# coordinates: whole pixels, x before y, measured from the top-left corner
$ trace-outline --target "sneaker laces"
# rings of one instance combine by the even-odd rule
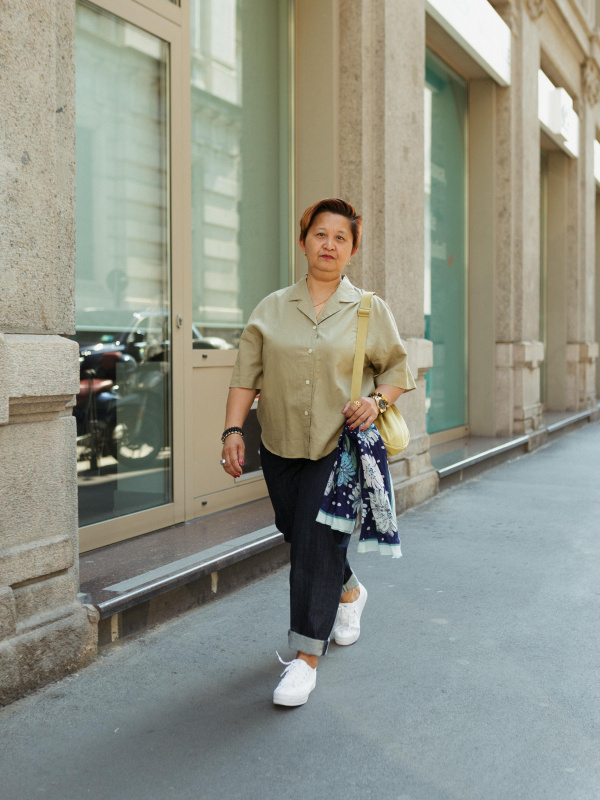
[[[343,627],[349,627],[352,623],[356,621],[356,608],[354,607],[354,603],[340,603],[338,610],[338,626]]]
[[[276,653],[276,654],[280,663],[286,666],[288,666],[292,664],[294,659],[291,661],[290,661],[287,662],[283,660],[277,650]]]
[[[294,659],[288,662],[283,660],[277,650],[276,652],[277,656],[281,664],[285,665],[286,667],[280,676],[282,678],[287,675],[289,679],[285,682],[288,683],[293,687],[298,683],[303,680],[305,676],[301,676],[298,671],[293,669],[294,664],[299,661],[303,663],[302,659]]]

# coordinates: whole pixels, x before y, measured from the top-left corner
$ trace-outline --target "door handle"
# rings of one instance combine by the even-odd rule
[[[183,318],[181,314],[177,314],[176,318],[176,322],[177,328],[181,328],[183,324]]]

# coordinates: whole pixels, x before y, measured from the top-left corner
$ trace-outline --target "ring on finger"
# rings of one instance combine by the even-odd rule
[[[225,466],[226,464],[226,460],[222,458],[221,460],[220,458],[220,464],[221,466]]]

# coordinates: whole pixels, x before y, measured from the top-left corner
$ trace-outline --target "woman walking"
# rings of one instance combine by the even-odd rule
[[[353,403],[349,401],[358,322],[358,309],[363,294],[343,273],[360,244],[362,219],[351,205],[340,199],[325,199],[308,208],[301,217],[299,243],[308,264],[308,274],[292,286],[268,295],[254,310],[242,336],[228,396],[221,465],[230,476],[240,477],[244,462],[243,424],[259,389],[258,418],[262,429],[261,458],[264,475],[275,513],[276,526],[291,545],[289,645],[297,657],[288,663],[273,697],[274,703],[289,706],[303,705],[315,687],[318,657],[326,653],[331,636],[338,645],[352,645],[360,636],[360,619],[368,594],[351,569],[346,556],[350,535],[316,521],[336,460],[338,440],[346,424],[351,431],[364,432],[404,391],[416,388],[394,319],[387,305],[374,295],[369,323],[361,397]]]

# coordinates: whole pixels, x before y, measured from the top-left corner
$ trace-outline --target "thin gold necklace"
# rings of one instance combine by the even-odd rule
[[[335,292],[339,286],[341,282],[340,280],[332,292],[322,301],[316,304],[313,304],[313,308],[316,308],[321,305],[325,304],[328,300]]]

